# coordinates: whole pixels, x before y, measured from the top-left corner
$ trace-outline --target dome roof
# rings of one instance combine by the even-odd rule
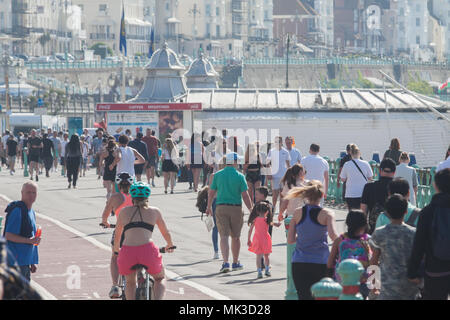
[[[132,99],[128,102],[169,102],[178,101],[184,97],[187,91],[185,78],[182,73],[185,69],[185,68],[179,61],[176,53],[167,47],[169,46],[165,43],[162,48],[158,50],[153,54],[151,59],[145,68],[147,71],[147,77],[139,93]]]
[[[163,47],[157,50],[152,56],[150,61],[145,68],[148,70],[166,69],[179,70],[185,70],[185,68],[180,62],[177,55],[174,51],[169,48],[167,43],[164,43]]]
[[[198,59],[194,60],[190,66],[189,69],[185,75],[187,78],[192,77],[217,77],[218,75],[211,63],[206,57],[204,57],[203,53],[201,53]]]
[[[184,75],[187,80],[187,84],[188,88],[218,88],[217,79],[219,75],[215,70],[210,61],[201,53],[198,59],[194,60],[190,66],[188,71]]]

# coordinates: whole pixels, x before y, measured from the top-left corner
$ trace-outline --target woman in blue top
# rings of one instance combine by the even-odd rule
[[[336,229],[334,212],[323,208],[319,206],[320,202],[324,195],[324,187],[321,182],[312,179],[305,187],[293,188],[286,197],[287,201],[298,197],[307,200],[308,203],[302,208],[297,208],[291,221],[288,234],[288,244],[297,244],[292,257],[292,273],[299,300],[313,300],[310,289],[313,284],[319,281],[326,276],[327,266],[327,262],[329,254],[328,241],[328,235],[333,242],[338,236]]]

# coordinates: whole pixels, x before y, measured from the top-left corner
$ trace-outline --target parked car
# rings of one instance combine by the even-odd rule
[[[61,61],[65,62],[66,61],[66,57],[65,53],[57,53],[53,56],[55,57],[57,61]],[[70,62],[76,61],[75,60],[74,56],[69,53],[67,53],[67,61]]]

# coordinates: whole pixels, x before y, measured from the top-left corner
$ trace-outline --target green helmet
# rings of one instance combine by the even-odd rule
[[[147,184],[140,181],[138,182],[136,182],[131,185],[129,192],[132,198],[147,198],[150,196],[151,192],[150,186]]]

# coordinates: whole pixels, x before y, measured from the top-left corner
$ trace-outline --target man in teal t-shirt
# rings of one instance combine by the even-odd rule
[[[410,193],[409,189],[409,185],[408,181],[402,178],[396,178],[388,184],[388,190],[389,196],[395,194],[399,194],[406,198],[406,200],[409,200]],[[419,219],[420,210],[414,206],[408,201],[408,206],[407,213],[404,218],[404,222],[409,225],[413,227],[417,227],[418,217]],[[381,213],[378,217],[376,223],[376,228],[382,227],[391,223],[390,219],[385,213]]]
[[[237,171],[238,166],[238,162],[242,158],[236,153],[231,153],[226,156],[227,167],[215,173],[213,179],[208,196],[208,200],[207,215],[212,215],[212,202],[217,195],[216,204],[216,218],[217,226],[220,236],[220,242],[221,250],[224,262],[219,272],[224,273],[230,271],[229,258],[229,237],[232,237],[231,247],[233,258],[232,270],[242,270],[244,266],[239,263],[240,241],[240,236],[243,223],[243,218],[242,201],[243,199],[250,212],[252,209],[252,203],[248,191],[247,183],[244,175]]]

